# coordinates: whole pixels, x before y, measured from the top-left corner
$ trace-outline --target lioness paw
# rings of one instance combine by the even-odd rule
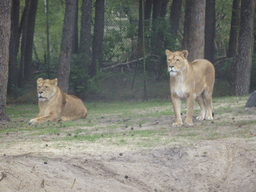
[[[179,127],[183,125],[182,121],[181,123],[179,123],[176,122],[172,124],[172,127]]]
[[[33,119],[32,118],[29,122],[30,126],[31,125],[35,124],[36,121]]]
[[[205,119],[204,118],[203,116],[200,116],[196,117],[196,121],[197,120],[201,121]]]
[[[213,117],[209,117],[211,116],[204,118],[207,120],[213,120]]]
[[[192,123],[185,123],[185,126],[190,127],[195,125]]]

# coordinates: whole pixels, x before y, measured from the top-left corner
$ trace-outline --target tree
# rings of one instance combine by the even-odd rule
[[[94,28],[93,45],[92,58],[92,62],[90,72],[91,77],[96,75],[96,71],[97,65],[100,66],[102,66],[103,62],[103,45],[104,27],[104,14],[105,4],[105,0],[96,0],[95,7],[95,23]]]
[[[19,16],[20,0],[12,0],[11,20],[11,34],[10,38],[9,57],[9,67],[8,86],[8,91],[10,94],[11,90],[12,85],[13,86],[17,86],[17,63],[17,57],[19,41]]]
[[[11,28],[11,0],[2,0],[0,3],[0,33],[1,31],[0,40],[0,121],[8,121],[10,120],[6,113],[6,98],[7,92],[8,76],[8,72],[9,52],[9,47]]]
[[[241,0],[241,17],[240,30],[238,46],[238,54],[236,70],[235,85],[235,95],[245,95],[249,94],[251,69],[252,57],[253,27],[254,11],[255,1],[253,0]]]
[[[192,61],[196,59],[200,59],[204,58],[204,49],[205,41],[204,37],[205,23],[205,7],[206,3],[205,0],[186,0],[185,13],[184,34],[184,40],[183,38],[184,44],[184,49],[188,50],[189,54],[188,56],[188,60],[192,62]]]
[[[84,66],[85,68],[89,66],[89,58],[91,58],[90,53],[91,55],[91,23],[92,5],[92,0],[83,0],[82,9],[81,25],[80,38],[80,47],[79,52],[85,55]]]
[[[215,43],[214,45],[215,35],[215,0],[206,0],[205,26],[205,43],[204,58],[208,60],[214,64]]]
[[[69,78],[70,70],[70,64],[72,51],[72,47],[74,28],[75,17],[76,7],[76,1],[78,0],[66,0],[66,4],[64,20],[62,36],[61,49],[59,62],[58,77],[58,85],[62,90],[63,92],[67,93],[68,89]]]
[[[157,28],[159,23],[160,13],[161,15],[162,1],[164,0],[153,0],[153,6],[152,23],[152,29],[151,46],[156,49],[154,49],[155,52],[160,50],[158,49],[161,45],[159,41],[160,37],[160,33],[159,35]]]
[[[29,10],[30,0],[26,0],[25,2],[25,6],[22,17],[20,26],[22,33],[21,49],[20,64],[19,73],[19,77],[18,86],[21,87],[23,86],[25,79],[25,75],[24,71],[25,65],[25,58],[26,48],[27,32],[28,14]]]
[[[153,1],[151,0],[147,0],[145,1],[144,12],[144,32],[146,33],[146,37],[147,37],[147,36],[149,33],[150,29],[150,25],[151,11],[153,3]],[[145,49],[148,49],[150,45],[149,43],[149,39],[147,39],[149,38],[145,38]]]
[[[173,0],[171,7],[170,20],[171,26],[171,30],[170,30],[173,36],[175,37],[177,36],[177,32],[179,27],[180,16],[182,3],[182,0]]]
[[[32,53],[34,41],[34,31],[36,15],[38,0],[32,0],[30,3],[28,15],[27,27],[26,34],[26,46],[24,58],[25,63],[24,64],[24,75],[26,80],[27,80],[31,77],[32,73]]]
[[[143,34],[144,30],[143,32],[144,23],[143,20],[144,22],[143,15],[143,3],[142,1],[144,0],[139,0],[139,17],[138,32],[138,45],[137,58],[139,58],[143,56],[143,50],[144,52],[143,47],[144,49],[143,42],[144,44],[143,39]]]
[[[237,43],[239,28],[239,10],[240,0],[233,0],[232,13],[231,24],[230,35],[228,49],[227,56],[228,58],[235,57],[235,56],[237,52]]]
[[[75,15],[74,28],[73,37],[72,50],[72,54],[77,54],[78,52],[78,0],[76,0],[75,3],[76,3],[75,6]]]

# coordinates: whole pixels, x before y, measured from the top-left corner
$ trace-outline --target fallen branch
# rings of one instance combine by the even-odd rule
[[[215,66],[225,61],[228,61],[235,58],[223,58],[225,59],[221,59],[213,64]]]
[[[102,71],[104,69],[114,68],[115,67],[124,65],[128,65],[132,63],[136,63],[135,62],[143,60],[143,58],[138,58],[140,59],[133,60],[128,62],[115,64],[107,67],[101,68],[100,71]]]

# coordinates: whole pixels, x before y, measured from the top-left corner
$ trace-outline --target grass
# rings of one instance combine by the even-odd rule
[[[76,142],[95,143],[103,145],[128,146],[139,147],[151,147],[171,145],[184,145],[202,140],[226,139],[235,137],[249,139],[256,136],[256,120],[252,119],[256,117],[256,112],[252,110],[246,111],[243,109],[248,97],[226,97],[222,98],[214,98],[213,103],[215,115],[215,120],[211,121],[195,122],[195,127],[188,127],[172,128],[171,125],[174,120],[174,115],[171,102],[166,100],[158,100],[143,102],[112,102],[108,103],[100,102],[85,103],[88,110],[88,118],[59,123],[53,122],[38,124],[32,126],[28,124],[29,120],[37,115],[38,109],[36,105],[29,105],[25,104],[19,105],[9,105],[7,109],[7,114],[11,117],[11,122],[0,128],[0,136],[1,140],[10,142],[15,141],[19,138],[25,137],[27,141],[40,141],[41,137],[53,142]],[[199,106],[195,104],[194,111],[195,117],[199,112]],[[186,103],[182,102],[182,113],[186,113]],[[65,146],[65,144],[56,144],[56,147],[61,146]],[[8,140],[8,137],[13,139]]]

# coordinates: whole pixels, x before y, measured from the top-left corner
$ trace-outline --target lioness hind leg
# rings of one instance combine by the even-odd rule
[[[209,97],[204,99],[205,101],[206,106],[207,110],[205,118],[207,120],[212,120],[213,119],[212,112],[212,96]]]
[[[201,114],[197,117],[196,118],[196,119],[201,121],[205,119],[207,109],[206,111],[206,105],[204,99],[203,100],[202,95],[201,95],[196,98],[198,99],[196,99],[201,109]]]

